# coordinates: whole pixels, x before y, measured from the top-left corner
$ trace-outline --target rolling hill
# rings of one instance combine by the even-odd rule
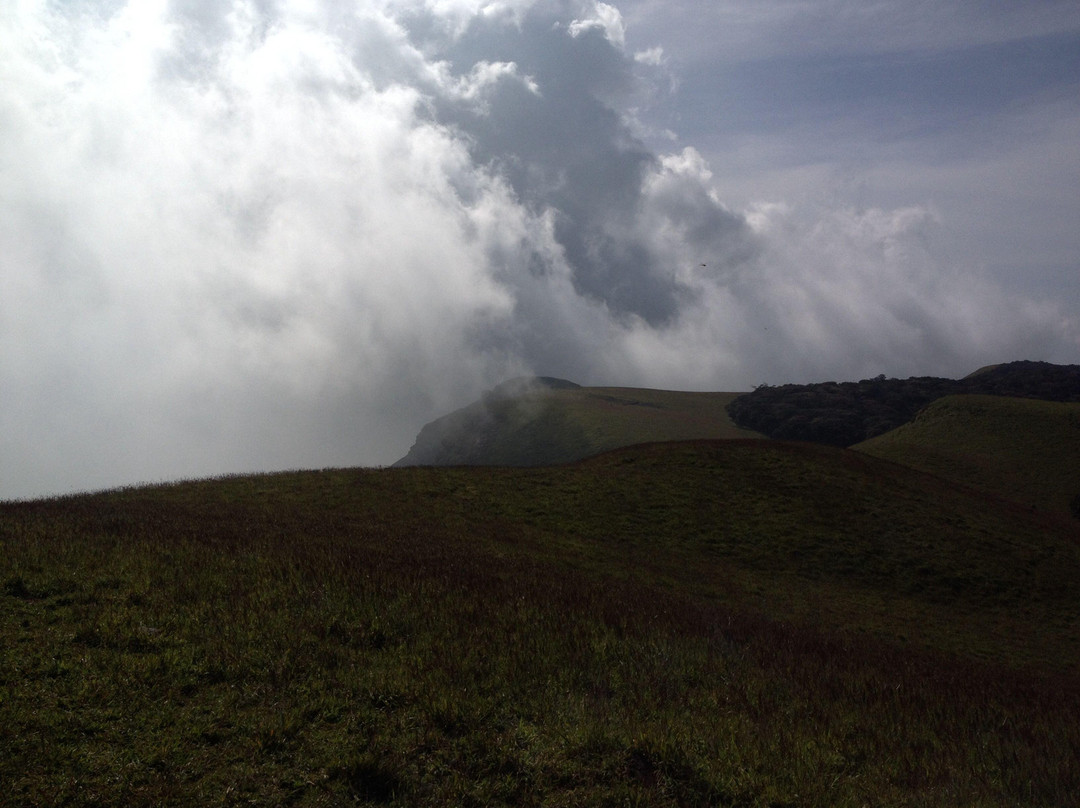
[[[811,384],[763,385],[731,402],[728,408],[734,422],[743,428],[757,430],[771,438],[807,441],[837,446],[849,446],[877,436],[908,422],[925,406],[946,395],[975,394],[1017,397],[1064,402],[1080,402],[1080,365],[1057,365],[1044,362],[1018,361],[984,367],[959,380],[936,377],[887,378],[883,375],[857,382],[826,382]]]
[[[775,441],[730,440],[640,444],[560,467],[352,469],[229,478],[0,505],[0,775],[9,805],[654,805],[658,806],[1067,805],[1080,788],[1080,536],[1075,525],[861,452]]]
[[[858,451],[898,462],[958,482],[962,482],[1022,504],[1064,516],[1072,515],[1072,504],[1080,495],[1080,404],[982,395],[955,395],[939,399],[928,406],[912,422],[853,447]]]
[[[882,429],[923,395],[915,420],[849,449],[758,438],[728,417],[740,394],[583,387],[553,378],[515,379],[423,429],[399,468],[332,470],[223,478],[0,505],[0,801],[12,805],[339,805],[954,806],[1067,806],[1080,789],[1080,524],[1067,516],[1078,475],[1080,404],[1033,399],[1072,396],[1073,368],[1011,362],[971,374],[996,395],[941,395],[940,380],[885,380],[754,391],[750,409],[786,423]]]
[[[393,465],[483,465],[528,466],[571,462],[615,448],[653,441],[760,437],[758,433],[734,426],[725,408],[739,393],[702,393],[629,388],[582,387],[566,380],[538,377],[511,380],[484,394],[480,400],[424,426],[408,454]]]
[[[511,380],[484,394],[479,401],[425,425],[407,455],[393,465],[483,465],[528,466],[571,462],[611,449],[650,441],[766,437],[848,447],[910,422],[924,407],[945,396],[961,394],[990,395],[1080,403],[1080,366],[1021,361],[984,367],[960,380],[931,377],[888,379],[883,376],[858,382],[827,382],[805,385],[760,386],[750,393],[677,392],[634,388],[582,387],[570,381],[542,377]]]

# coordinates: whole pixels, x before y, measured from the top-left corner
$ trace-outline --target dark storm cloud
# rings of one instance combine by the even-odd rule
[[[572,5],[551,3],[532,7],[516,25],[476,18],[463,35],[433,55],[466,72],[480,60],[513,62],[519,74],[529,77],[531,85],[515,81],[499,82],[489,93],[482,108],[456,103],[453,99],[436,99],[436,117],[466,133],[472,158],[506,178],[518,198],[532,211],[554,213],[554,235],[571,269],[571,280],[577,292],[602,303],[616,316],[635,315],[654,327],[672,323],[695,290],[678,278],[683,267],[671,266],[673,256],[649,243],[653,233],[642,227],[642,216],[662,208],[666,219],[678,225],[688,254],[716,264],[747,260],[751,241],[743,220],[709,197],[702,186],[668,186],[648,199],[648,182],[660,168],[659,158],[639,141],[618,109],[635,95],[642,67],[599,21],[575,26]]]

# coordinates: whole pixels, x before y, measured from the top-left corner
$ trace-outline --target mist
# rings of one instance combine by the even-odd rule
[[[978,252],[955,252],[948,209],[928,199],[899,205],[804,204],[775,195],[725,201],[723,181],[702,149],[662,126],[680,86],[662,41],[635,51],[628,22],[614,5],[595,2],[118,2],[18,2],[0,13],[0,499],[234,472],[391,463],[406,452],[420,426],[509,377],[537,373],[580,383],[743,391],[755,384],[922,374],[958,376],[991,362],[1027,359],[1078,361],[1080,330],[1076,309],[1050,297],[1025,295],[983,271]]]

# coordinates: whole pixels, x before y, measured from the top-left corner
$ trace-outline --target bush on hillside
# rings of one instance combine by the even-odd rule
[[[760,386],[730,403],[728,413],[737,426],[759,432],[776,439],[799,440],[845,447],[884,433],[912,420],[920,410],[939,398],[957,393],[986,394],[1080,403],[1080,365],[1061,366],[1043,362],[1020,361],[996,366],[960,380],[931,377],[913,377],[906,379],[888,379],[884,375],[856,382],[827,382],[803,385]]]

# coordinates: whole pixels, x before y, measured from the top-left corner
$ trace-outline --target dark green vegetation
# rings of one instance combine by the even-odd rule
[[[955,394],[980,394],[1029,398],[1065,402],[1080,402],[1080,365],[1061,366],[1042,362],[1021,361],[987,367],[960,380],[931,377],[915,377],[903,380],[879,377],[858,382],[828,382],[804,385],[761,386],[731,402],[727,409],[736,424],[776,439],[808,441],[836,446],[849,446],[882,434],[910,421],[923,407],[944,396]]]
[[[928,406],[913,422],[853,447],[860,451],[888,459],[997,494],[1015,502],[1060,515],[1070,514],[1070,502],[1080,494],[1080,404],[980,395],[946,396]]]
[[[646,442],[695,439],[759,437],[757,433],[734,426],[725,408],[739,393],[700,393],[628,388],[582,387],[567,381],[542,377],[513,380],[497,387],[479,401],[424,426],[408,454],[394,465],[481,465],[526,466],[573,462],[608,450]]]
[[[1080,539],[1075,522],[1020,507],[868,455],[825,447],[756,440],[634,446],[567,467],[352,470],[235,478],[0,506],[0,801],[13,805],[402,805],[1069,806],[1080,791]]]

